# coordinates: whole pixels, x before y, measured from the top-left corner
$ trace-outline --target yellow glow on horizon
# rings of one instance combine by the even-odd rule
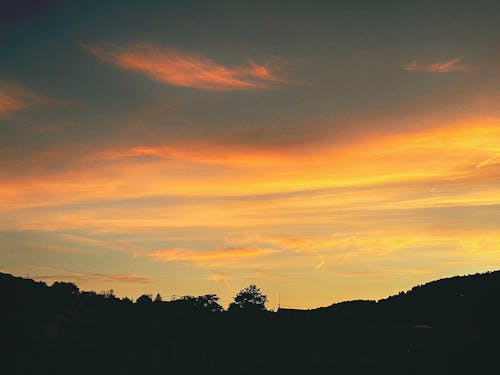
[[[341,283],[349,279],[349,289],[341,293],[325,287],[312,299],[299,292],[291,304],[297,307],[311,307],[329,303],[334,299],[385,297],[388,290],[396,292],[422,281],[475,269],[484,270],[500,264],[500,230],[493,221],[500,219],[493,209],[500,204],[500,158],[500,119],[478,119],[424,130],[395,134],[365,136],[349,144],[336,144],[333,140],[312,146],[255,149],[234,145],[184,144],[129,148],[109,148],[75,158],[66,169],[45,176],[34,172],[21,177],[3,175],[4,184],[0,188],[0,226],[7,231],[29,230],[57,233],[85,232],[88,238],[62,236],[60,242],[40,250],[54,253],[83,254],[88,245],[109,248],[151,264],[182,264],[196,274],[206,272],[206,282],[219,293],[229,294],[247,280],[253,280],[264,288],[314,288],[313,282]],[[95,239],[110,233],[125,233],[138,241],[127,243]],[[168,232],[166,240],[147,245],[146,235]],[[139,288],[129,283],[113,288],[131,294]],[[192,291],[211,292],[192,280]],[[357,280],[373,280],[369,287],[357,284]],[[85,279],[89,286],[103,280]]]

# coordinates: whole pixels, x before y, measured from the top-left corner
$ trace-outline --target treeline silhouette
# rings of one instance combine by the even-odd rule
[[[0,341],[0,371],[4,374],[290,374],[478,374],[499,373],[500,325],[500,271],[438,280],[379,301],[351,301],[311,310],[279,309],[276,313],[265,309],[266,297],[254,284],[241,291],[226,311],[220,306],[216,295],[186,296],[173,301],[162,301],[161,296],[142,295],[134,304],[129,298],[119,299],[111,291],[99,293],[81,291],[72,283],[56,282],[49,287],[44,283],[0,273]]]

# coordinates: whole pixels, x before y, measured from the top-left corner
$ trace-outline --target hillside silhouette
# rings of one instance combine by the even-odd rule
[[[337,303],[327,307],[308,310],[282,309],[272,313],[264,308],[266,298],[255,285],[239,292],[227,312],[220,306],[216,295],[186,296],[174,301],[162,301],[161,296],[143,295],[134,303],[129,298],[119,299],[111,291],[100,293],[80,291],[73,283],[57,282],[49,286],[44,283],[0,273],[0,289],[1,297],[0,322],[1,342],[0,352],[2,374],[291,374],[443,374],[498,373],[500,366],[497,358],[500,347],[500,271],[443,279],[428,283],[379,301],[360,300]]]

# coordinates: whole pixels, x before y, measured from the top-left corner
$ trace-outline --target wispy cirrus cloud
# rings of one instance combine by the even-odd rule
[[[315,269],[318,270],[319,270],[325,265],[325,261],[321,261],[320,263],[316,265]]]
[[[36,94],[29,90],[18,85],[13,84],[0,81],[0,118],[6,117],[9,113],[21,110],[31,106],[32,105],[41,102],[41,98]]]
[[[481,162],[476,165],[476,168],[481,168],[486,166],[489,164],[493,164],[493,162],[496,162],[500,155],[498,154],[496,154]]]
[[[468,68],[461,62],[461,58],[455,58],[448,60],[443,61],[427,62],[417,62],[417,60],[413,60],[404,65],[403,69],[407,71],[417,71],[435,73],[445,73],[461,71],[464,71]]]
[[[96,280],[99,281],[111,281],[133,283],[150,283],[151,279],[147,277],[141,276],[134,274],[103,274],[95,273],[75,272],[70,273],[64,273],[45,275],[37,275],[32,278],[36,280],[51,281],[62,281],[66,280],[79,282],[82,281]]]
[[[0,117],[5,114],[9,112],[19,110],[23,108],[24,104],[16,98],[12,97],[5,93],[0,91]]]
[[[203,57],[196,53],[188,53],[172,48],[161,47],[145,43],[143,44],[133,44],[122,46],[107,44],[84,44],[83,47],[100,59],[124,69],[139,71],[158,81],[177,86],[219,91],[251,89],[263,89],[274,83],[282,83],[286,80],[280,75],[283,63],[276,58],[263,65],[250,60],[241,65],[231,67],[220,64],[210,59]]]
[[[231,288],[230,280],[234,277],[230,274],[225,272],[213,272],[208,276],[208,280],[213,281],[220,283],[227,288]]]
[[[273,251],[269,249],[252,247],[247,248],[244,247],[240,248],[212,249],[214,250],[197,251],[188,249],[168,248],[154,251],[148,255],[151,259],[162,261],[189,261],[193,262],[200,261],[223,260],[229,260],[241,258],[245,258],[268,255]]]

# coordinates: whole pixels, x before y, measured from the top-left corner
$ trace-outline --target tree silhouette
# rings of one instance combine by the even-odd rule
[[[188,295],[181,297],[180,301],[186,305],[191,307],[198,311],[219,312],[223,310],[222,306],[218,303],[219,297],[215,294],[208,294],[206,295],[198,296],[196,297]]]
[[[52,284],[51,288],[56,291],[59,295],[64,296],[68,296],[77,295],[79,292],[79,288],[74,284],[70,282],[61,282],[57,281]]]
[[[112,289],[108,290],[104,290],[99,293],[105,298],[108,299],[116,299],[115,295],[114,294],[114,290]]]
[[[219,297],[215,294],[208,294],[201,296],[197,297],[197,302],[199,307],[206,311],[215,312],[220,312],[223,310],[222,306],[218,303],[219,299]]]
[[[261,311],[265,310],[265,304],[267,301],[267,296],[263,294],[259,288],[255,285],[251,285],[241,290],[234,298],[234,302],[229,305],[229,310],[236,311],[242,310],[245,311]]]
[[[136,301],[136,303],[141,304],[147,304],[153,302],[151,294],[142,294]]]
[[[45,284],[0,273],[0,294],[4,303],[0,309],[0,347],[3,374],[56,374],[69,373],[82,374],[145,373],[155,375],[168,373],[185,374],[285,373],[291,375],[311,372],[343,374],[410,374],[425,373],[429,375],[478,373],[493,374],[498,372],[497,353],[500,334],[500,300],[497,296],[500,290],[500,271],[496,272],[449,278],[431,282],[379,301],[359,300],[336,303],[330,306],[309,310],[281,309],[275,313],[263,312],[267,298],[254,284],[244,289],[235,296],[229,312],[219,312],[216,294],[182,297],[173,301],[152,302],[155,295],[145,294],[138,298],[138,306],[132,307],[130,299],[106,298],[102,293],[78,291],[72,283],[56,283],[51,288]],[[262,332],[275,339],[262,341]],[[26,361],[26,352],[34,358]]]
[[[157,293],[155,298],[154,301],[155,302],[162,302],[163,300],[161,295],[159,294],[161,293]]]

